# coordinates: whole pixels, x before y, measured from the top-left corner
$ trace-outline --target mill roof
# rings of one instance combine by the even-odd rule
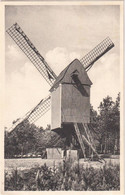
[[[74,60],[59,74],[59,75],[55,81],[52,87],[51,86],[50,92],[52,92],[54,88],[57,88],[58,87],[60,83],[71,83],[71,73],[73,73],[76,69],[80,74],[82,84],[91,85],[92,85],[92,83],[87,74],[87,73],[84,68],[80,61],[77,59]]]

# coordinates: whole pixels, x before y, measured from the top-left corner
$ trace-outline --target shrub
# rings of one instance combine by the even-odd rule
[[[113,165],[111,164],[102,168],[98,168],[88,167],[85,168],[79,164],[79,162],[76,164],[72,163],[71,160],[66,160],[68,161],[65,161],[57,167],[56,166],[50,167],[46,166],[46,164],[40,167],[33,168],[29,170],[20,171],[14,170],[11,175],[5,173],[5,190],[9,190],[10,191],[15,190],[36,191],[49,191],[47,190],[55,191],[62,190],[69,191],[67,190],[82,191],[90,191],[119,190],[120,188],[120,180],[119,176],[120,172],[119,166]]]

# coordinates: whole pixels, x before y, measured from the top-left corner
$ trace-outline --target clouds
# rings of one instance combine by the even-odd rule
[[[6,82],[6,124],[10,127],[12,121],[24,115],[32,108],[37,105],[40,100],[48,95],[49,86],[36,69],[28,60],[23,64],[25,65],[20,66],[20,60],[18,63],[18,70],[12,71],[9,78],[9,82]],[[119,63],[119,58],[117,54],[113,53],[109,53],[102,57],[99,62],[98,62],[92,67],[88,73],[90,78],[93,83],[91,90],[91,103],[96,110],[101,100],[108,95],[113,96],[111,97],[116,98],[116,96],[119,91]],[[79,54],[75,52],[70,52],[65,48],[57,47],[51,50],[46,53],[46,59],[48,63],[55,72],[58,75],[70,62],[76,58],[80,58]],[[37,125],[45,127],[49,123],[51,123],[51,116],[50,111],[47,114],[36,122]],[[15,56],[17,53],[17,60],[20,58],[16,50],[11,47],[11,56]]]
[[[6,118],[5,124],[6,122],[7,126],[11,126],[11,122],[16,119],[21,117],[24,115],[35,106],[37,105],[39,101],[48,95],[48,91],[49,87],[45,80],[42,77],[36,69],[30,62],[26,62],[20,69],[20,71],[16,71],[16,70],[10,74],[9,81],[6,82],[6,97],[5,101],[6,109]]]
[[[32,38],[32,42],[37,46],[39,51],[42,51],[43,56],[50,50],[57,47],[62,47],[66,48],[70,51],[78,51],[81,55],[83,52],[87,52],[106,37],[109,36],[115,42],[117,42],[119,35],[119,6],[107,5],[98,5],[84,6],[80,5],[74,6],[59,5],[51,6],[50,5],[46,6],[30,6],[6,6],[6,28],[9,28],[13,23],[17,22],[22,27],[29,38]],[[10,40],[7,36],[7,41],[9,44]],[[77,46],[82,49],[76,50]]]
[[[13,59],[17,58],[21,59],[21,55],[19,53],[16,48],[16,45],[8,45],[8,52],[7,53],[8,57],[11,57]]]
[[[72,61],[76,58],[78,58],[81,56],[78,53],[74,52],[69,52],[66,48],[62,47],[64,48],[60,47],[58,47],[54,48],[54,49],[47,52],[46,57],[47,62],[48,62],[56,74],[59,75],[60,72]]]
[[[13,57],[15,57],[15,63],[16,63],[18,67],[13,71],[9,74],[9,78],[6,81],[6,118],[5,122],[9,128],[9,126],[11,126],[12,121],[24,116],[27,112],[37,105],[39,101],[47,96],[49,92],[50,87],[46,82],[45,80],[40,74],[37,70],[32,63],[30,63],[28,59],[22,65],[22,62],[20,58],[20,51],[19,54],[15,47],[11,46],[9,46],[9,51],[7,54],[8,58]],[[66,48],[57,47],[52,50],[48,51],[45,56],[46,59],[48,63],[53,70],[57,75],[73,60],[80,55],[74,52],[68,52]],[[51,123],[51,115],[50,110],[48,113],[36,122],[37,125],[45,127],[49,123]],[[13,64],[13,59],[10,64],[8,65],[12,66]]]
[[[90,78],[93,83],[92,87],[91,88],[91,103],[95,109],[97,109],[100,103],[103,99],[103,98],[107,97],[107,95],[111,96],[113,99],[114,100],[116,99],[117,95],[120,90],[120,65],[119,58],[118,54],[113,53],[113,54],[109,52],[98,61],[91,69],[88,73]]]
[[[8,44],[6,47],[6,51],[5,55],[6,59],[5,63],[6,63],[5,69],[6,71],[6,79],[9,80],[11,74],[15,72],[16,71],[20,71],[20,70],[24,64],[25,62],[26,64],[27,59],[25,55],[24,56],[23,52],[20,52],[20,50],[17,45],[12,42],[13,43]]]
[[[91,103],[95,109],[99,106],[100,101],[105,97],[109,95],[115,98],[120,89],[119,82],[120,78],[119,69],[119,44],[120,36],[119,31],[120,27],[119,14],[119,6],[111,6],[101,5],[83,6],[79,5],[75,6],[64,6],[66,5],[59,6],[6,6],[6,28],[9,28],[13,23],[17,22],[21,27],[52,68],[57,75],[73,60],[76,58],[80,59],[94,47],[105,38],[109,36],[115,44],[115,47],[98,61],[96,63],[88,73],[93,84],[91,88]],[[29,61],[23,53],[8,35],[6,33],[6,110],[5,125],[10,126],[11,122],[17,118],[22,116],[37,104],[40,100],[48,95],[49,86],[36,69]],[[47,123],[50,123],[51,116],[49,111],[45,116],[40,119],[37,124],[45,127]]]

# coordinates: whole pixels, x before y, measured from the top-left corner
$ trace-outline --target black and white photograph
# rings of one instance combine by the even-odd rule
[[[3,155],[4,161],[4,193],[8,191],[45,191],[104,191],[121,193],[122,171],[121,165],[123,156],[121,146],[123,139],[123,130],[121,105],[123,96],[122,87],[123,83],[122,78],[123,67],[122,62],[122,16],[122,0],[115,3],[111,2],[103,3],[104,1],[87,3],[78,1],[68,2],[63,1],[59,2],[48,1],[36,3],[5,3],[4,8],[5,63],[4,96],[4,127],[3,131],[4,143]]]

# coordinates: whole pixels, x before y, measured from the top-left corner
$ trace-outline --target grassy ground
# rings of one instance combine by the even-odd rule
[[[29,169],[35,167],[41,166],[45,164],[45,162],[47,166],[51,166],[55,165],[53,164],[58,165],[63,162],[63,159],[49,159],[33,158],[27,158],[23,159],[19,158],[21,159],[5,159],[5,170],[7,170],[16,169],[16,168],[21,170],[25,169]],[[81,164],[85,167],[87,166],[91,166],[96,168],[104,166],[103,165],[103,164],[98,162],[98,161],[93,162],[89,161],[91,162],[85,162],[84,159],[80,159],[79,162]],[[110,161],[113,165],[118,164],[119,164],[119,159],[105,159],[106,163],[110,163]]]
[[[74,163],[70,158],[69,160],[62,162],[63,161],[57,163],[56,161],[49,160],[45,160],[41,159],[42,163],[49,162],[51,166],[45,164],[41,166],[37,164],[34,168],[30,168],[34,165],[34,162],[36,162],[40,161],[40,159],[26,159],[13,159],[12,163],[10,167],[11,171],[10,173],[7,169],[5,172],[5,190],[8,191],[45,191],[63,191],[61,190],[67,191],[71,190],[76,191],[101,191],[120,190],[120,168],[119,164],[115,163],[116,164],[112,164],[111,161],[105,164],[99,163],[98,166],[97,165],[97,162],[92,162],[88,163],[81,160]],[[16,165],[21,161],[23,163],[19,165],[23,166],[23,170],[16,168],[13,167],[14,161]],[[30,162],[30,167],[29,167],[27,162]],[[27,168],[26,169],[26,164],[27,164]],[[96,165],[95,167],[92,166]],[[100,167],[99,164],[101,165]]]
[[[54,162],[56,166],[57,165],[62,162],[64,161],[61,159],[49,159],[33,158],[28,158],[22,159],[24,158],[20,159],[22,158],[18,159],[5,159],[5,170],[18,168],[19,169],[23,170],[24,169],[29,169],[35,167],[41,166],[45,164],[45,162],[47,166],[53,166]]]

